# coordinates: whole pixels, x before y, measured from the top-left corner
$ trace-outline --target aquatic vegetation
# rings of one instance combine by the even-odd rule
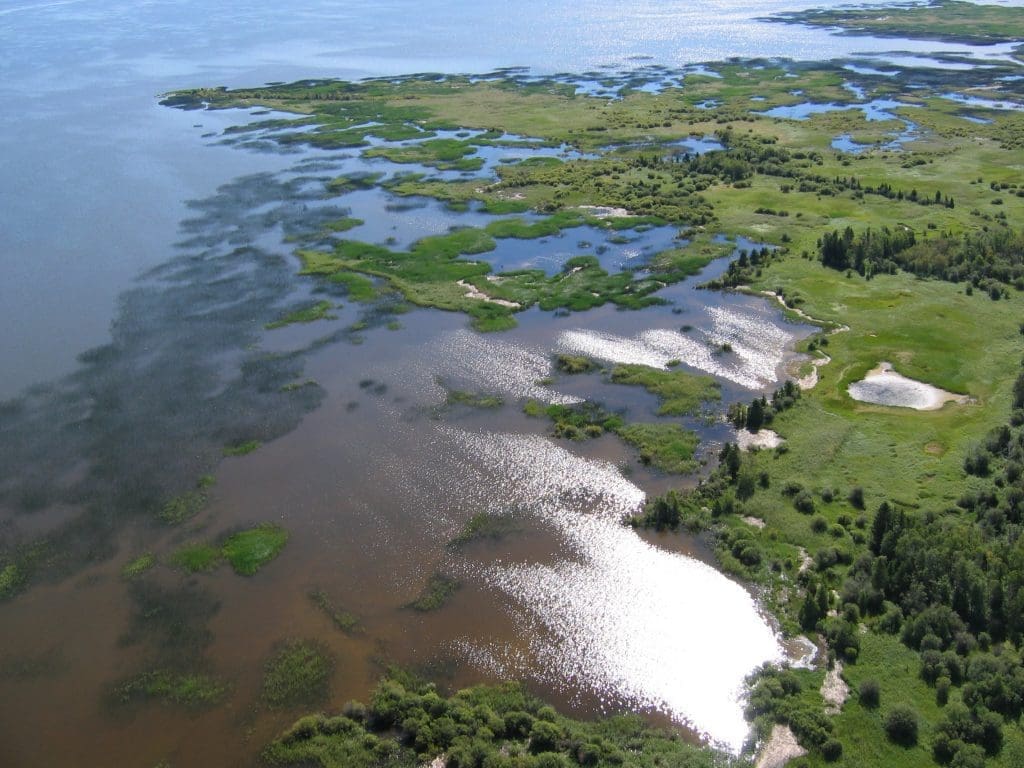
[[[202,673],[180,673],[164,669],[159,669],[140,673],[116,685],[113,692],[115,699],[121,704],[135,704],[153,700],[165,702],[191,709],[201,709],[217,704],[227,692],[227,687],[223,682]]]
[[[380,297],[381,293],[373,281],[362,275],[352,272],[337,271],[331,273],[328,279],[332,283],[345,285],[350,300],[362,303],[371,303]]]
[[[141,578],[130,583],[128,588],[131,604],[128,629],[119,641],[126,646],[143,645],[157,667],[178,670],[194,669],[202,663],[203,654],[214,638],[208,624],[220,609],[220,603],[211,593],[192,581],[166,587],[150,579]]]
[[[235,457],[247,455],[258,449],[263,443],[259,440],[252,439],[230,445],[223,448],[223,455],[226,457]],[[306,386],[308,382],[303,382],[298,386]]]
[[[309,593],[310,600],[326,615],[330,618],[334,626],[347,634],[356,633],[362,627],[359,618],[354,614],[338,607],[334,604],[325,590],[321,589],[315,589]]]
[[[718,384],[713,377],[697,375],[677,370],[665,371],[643,365],[623,364],[614,367],[611,372],[611,382],[619,384],[641,386],[659,398],[660,402],[659,414],[680,416],[696,414],[704,403],[722,398]]]
[[[499,396],[461,390],[447,389],[446,392],[444,405],[448,407],[460,405],[472,408],[492,409],[501,407],[504,403],[503,399]]]
[[[233,534],[224,542],[221,553],[238,575],[253,576],[261,567],[277,557],[289,538],[288,532],[280,526],[269,523],[264,523],[256,527]]]
[[[555,361],[555,366],[558,371],[571,375],[590,372],[597,368],[596,363],[589,358],[585,356],[566,354],[558,354]]]
[[[511,515],[481,512],[472,516],[465,524],[460,532],[448,542],[448,548],[458,548],[479,541],[489,540],[496,541],[522,529]]]
[[[331,309],[336,307],[331,301],[323,300],[314,304],[288,313],[279,319],[265,324],[267,331],[298,323],[305,324],[325,319],[336,319],[336,315],[331,314]]]
[[[440,609],[452,598],[462,585],[458,580],[440,573],[431,575],[424,587],[414,600],[408,603],[406,607],[419,612],[428,612]]]
[[[329,692],[330,679],[334,666],[334,661],[326,649],[321,644],[308,640],[291,640],[280,645],[265,665],[261,699],[270,707],[276,709],[287,709],[316,704],[326,699]]]
[[[122,577],[129,580],[137,578],[156,565],[156,557],[151,553],[144,553],[125,564],[121,570]]]
[[[171,555],[170,560],[171,564],[190,573],[203,572],[213,570],[221,564],[222,556],[221,550],[212,545],[200,543],[193,543],[182,546]]]
[[[0,600],[11,596],[20,588],[24,581],[24,575],[16,563],[7,563],[0,572]]]
[[[617,765],[626,768],[651,768],[668,765],[678,768],[726,768],[730,758],[711,749],[694,746],[673,733],[654,728],[636,716],[617,716],[594,722],[567,718],[525,692],[522,686],[514,683],[465,689],[445,698],[433,686],[394,669],[378,686],[368,706],[352,703],[339,715],[316,714],[304,717],[265,749],[261,758],[270,765],[315,765],[324,768],[373,768],[380,765],[414,767],[444,755],[449,765],[511,765],[533,768],[576,765]]]
[[[698,466],[694,456],[699,440],[698,434],[675,423],[632,423],[619,426],[615,432],[624,440],[638,449],[640,461],[668,473],[685,473],[693,471]]]
[[[202,510],[208,499],[207,494],[201,489],[197,489],[174,496],[163,504],[159,511],[158,516],[161,521],[169,525],[178,525],[192,518]]]
[[[534,400],[529,400],[524,406],[524,412],[530,416],[547,416],[553,423],[555,437],[577,440],[598,437],[606,431],[616,432],[625,424],[621,416],[607,411],[600,405],[587,401],[573,405],[550,404],[546,406]]]

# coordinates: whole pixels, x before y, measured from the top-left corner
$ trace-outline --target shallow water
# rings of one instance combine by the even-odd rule
[[[583,717],[620,710],[645,711],[735,751],[747,735],[738,698],[744,675],[784,651],[750,591],[714,570],[710,553],[691,537],[640,535],[619,523],[649,495],[696,481],[653,473],[612,435],[581,444],[552,440],[545,424],[520,412],[523,398],[563,404],[591,398],[640,421],[653,419],[658,402],[643,390],[609,384],[600,374],[558,378],[550,362],[557,351],[584,351],[604,361],[663,365],[672,359],[721,381],[724,405],[774,388],[806,327],[790,325],[762,298],[694,290],[725,265],[659,292],[670,304],[629,313],[610,306],[564,317],[531,309],[512,333],[476,335],[461,315],[362,306],[299,279],[286,237],[302,236],[343,215],[365,219],[348,236],[403,248],[422,236],[495,219],[475,209],[455,213],[435,201],[364,190],[324,199],[323,184],[338,173],[425,173],[442,178],[487,178],[503,160],[537,154],[572,157],[565,147],[481,147],[484,168],[467,174],[364,158],[357,149],[333,152],[273,144],[270,129],[224,134],[230,126],[281,117],[257,111],[184,112],[156,106],[157,94],[173,88],[222,83],[230,86],[314,76],[392,75],[427,70],[480,73],[518,64],[541,76],[565,71],[643,69],[638,78],[561,77],[615,97],[624,86],[655,92],[680,80],[656,69],[740,55],[814,57],[856,51],[947,50],[931,43],[830,37],[826,31],[759,23],[752,16],[796,8],[792,3],[521,4],[516,14],[449,2],[323,3],[146,4],[73,1],[1,9],[0,195],[8,246],[0,255],[0,355],[5,362],[0,419],[0,539],[4,547],[50,531],[62,557],[24,594],[0,607],[0,762],[18,765],[245,764],[299,712],[269,712],[258,700],[262,665],[276,642],[291,637],[317,637],[338,658],[329,706],[367,695],[388,661],[409,665],[450,686],[522,677],[536,693]],[[161,552],[265,519],[282,523],[293,535],[280,558],[251,580],[222,570],[190,578],[160,565],[136,587],[121,579],[120,566],[144,550]],[[583,226],[541,241],[501,241],[488,260],[556,270],[564,256],[593,252],[610,268],[632,263],[674,243],[673,227],[616,234]],[[110,706],[110,687],[137,671],[184,660],[230,683],[226,704],[197,715],[154,704],[126,710]],[[213,464],[217,476],[206,508],[182,529],[154,526],[148,512],[155,499],[186,489]],[[502,540],[452,548],[447,543],[478,512],[511,514],[520,529]],[[434,571],[456,576],[464,585],[445,609],[424,616],[404,608]],[[335,320],[267,332],[263,326],[291,308],[324,297],[341,302]],[[316,587],[361,618],[362,632],[341,634],[305,596]],[[496,410],[443,409],[444,386],[497,393],[506,403]],[[156,593],[164,610],[184,609],[187,638],[168,641],[168,626],[145,618]],[[723,422],[682,419],[703,436],[702,457],[734,435]],[[249,456],[218,461],[224,444],[256,436],[266,444]],[[709,152],[713,142],[694,139],[676,149]],[[27,658],[32,674],[8,674]]]

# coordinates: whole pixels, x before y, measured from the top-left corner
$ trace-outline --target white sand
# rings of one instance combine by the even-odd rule
[[[772,449],[782,444],[785,440],[772,430],[762,429],[756,433],[752,433],[745,429],[739,429],[736,434],[736,443],[741,450],[747,451],[753,449]]]
[[[839,714],[849,695],[849,687],[841,676],[843,668],[841,661],[836,660],[832,669],[827,671],[820,689],[820,693],[826,704],[825,710],[826,714],[833,715]]]
[[[890,363],[884,361],[866,374],[863,380],[851,384],[848,389],[849,395],[857,401],[889,406],[911,408],[917,410],[936,410],[941,408],[948,402],[963,404],[970,401],[968,396],[954,394],[925,383],[908,378],[894,371]]]
[[[619,207],[598,206],[590,205],[582,205],[577,207],[599,219],[627,217],[631,215],[626,209]]]
[[[461,280],[456,283],[466,290],[466,297],[472,299],[484,301],[515,309],[519,309],[521,305],[519,303],[491,297],[479,291],[476,287]]]
[[[807,754],[806,750],[799,745],[795,736],[788,726],[776,724],[773,728],[770,737],[761,750],[755,764],[755,768],[782,768],[790,760]]]

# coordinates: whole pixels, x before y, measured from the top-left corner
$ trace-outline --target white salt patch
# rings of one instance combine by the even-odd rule
[[[883,362],[874,369],[868,372],[863,380],[851,384],[848,389],[850,396],[858,401],[889,406],[904,407],[920,410],[938,410],[947,402],[966,403],[970,399],[966,396],[954,394],[925,383],[908,378],[892,370],[891,363]]]

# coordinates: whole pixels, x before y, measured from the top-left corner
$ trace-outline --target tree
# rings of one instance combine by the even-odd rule
[[[918,738],[918,715],[913,709],[906,705],[897,705],[885,715],[884,726],[887,735],[892,742],[906,746],[916,745]]]

